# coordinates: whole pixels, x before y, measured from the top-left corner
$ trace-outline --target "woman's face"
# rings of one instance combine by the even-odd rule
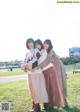
[[[28,45],[29,49],[33,49],[34,48],[34,44],[31,42],[29,42]]]
[[[36,44],[36,48],[41,49],[41,46],[38,44]]]
[[[49,46],[47,43],[43,43],[44,49],[47,50],[48,50]]]

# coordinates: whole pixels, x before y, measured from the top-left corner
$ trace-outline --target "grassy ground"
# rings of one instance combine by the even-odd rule
[[[71,70],[75,68],[76,69],[80,69],[80,61],[79,63],[68,65],[65,66],[66,70]]]
[[[13,71],[4,70],[0,70],[0,77],[7,76],[12,76],[25,74],[26,73],[22,71],[24,70],[18,69],[13,69]]]
[[[13,82],[4,84],[0,84],[0,102],[4,102],[6,101],[11,103],[11,112],[27,112],[28,110],[31,106],[31,100],[28,89],[27,82],[25,81],[19,81],[17,82]],[[60,112],[76,112],[80,112],[80,74],[72,74],[68,75],[68,97],[67,99],[69,106],[64,109],[66,110],[61,110]],[[57,109],[52,109],[54,110],[46,111],[49,112],[59,112]]]

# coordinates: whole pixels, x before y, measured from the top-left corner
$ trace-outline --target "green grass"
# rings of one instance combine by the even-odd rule
[[[71,70],[75,68],[76,69],[80,69],[80,61],[79,63],[67,65],[64,67],[68,70]]]
[[[0,102],[6,102],[6,101],[11,103],[11,112],[27,112],[28,110],[31,106],[31,99],[29,93],[27,82],[28,81],[20,81],[16,82],[12,82],[4,84],[0,84]],[[80,74],[71,74],[69,75],[68,76],[68,95],[67,99],[69,106],[65,108],[65,110],[58,111],[57,109],[54,109],[46,112],[80,112]]]
[[[12,76],[25,74],[25,72],[23,70],[19,69],[13,69],[13,71],[4,70],[0,70],[0,77],[7,76]]]

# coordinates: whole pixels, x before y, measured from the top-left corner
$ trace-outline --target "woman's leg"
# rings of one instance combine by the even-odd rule
[[[35,104],[34,108],[29,110],[28,112],[41,112],[41,109],[39,103]]]

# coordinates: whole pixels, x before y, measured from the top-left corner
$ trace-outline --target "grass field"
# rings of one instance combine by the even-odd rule
[[[20,81],[16,82],[13,82],[4,84],[0,84],[0,102],[6,102],[6,101],[11,103],[11,112],[27,112],[28,110],[31,106],[31,100],[28,89],[27,82],[28,81]],[[80,74],[71,74],[69,75],[68,76],[68,80],[67,78],[68,86],[68,95],[67,99],[69,106],[66,107],[65,110],[61,110],[59,111],[56,109],[54,109],[46,112],[80,112]]]
[[[74,69],[75,68],[76,69],[80,69],[80,61],[79,63],[67,65],[65,66],[66,70],[69,70],[67,71]]]
[[[0,70],[0,77],[7,76],[12,76],[25,74],[25,72],[23,70],[19,69],[13,69],[13,71],[4,70]]]

